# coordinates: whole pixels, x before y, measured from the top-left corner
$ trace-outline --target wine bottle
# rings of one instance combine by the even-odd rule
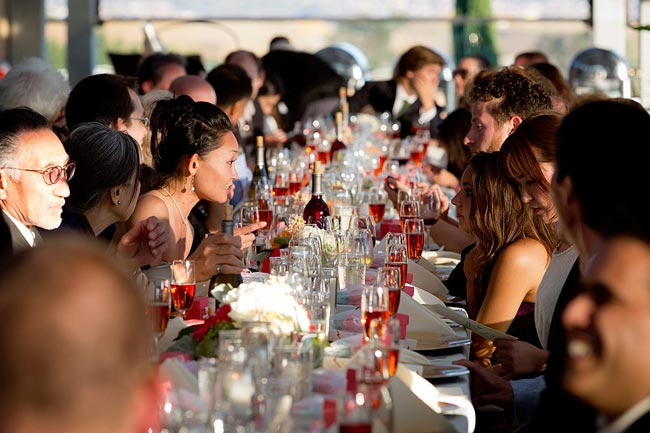
[[[336,158],[336,153],[342,150],[346,149],[346,145],[344,141],[343,126],[343,115],[342,111],[338,111],[335,116],[336,120],[336,130],[337,138],[333,142],[331,146],[331,156],[330,160],[335,162]]]
[[[322,197],[322,180],[321,161],[315,161],[314,163],[312,175],[312,194],[311,198],[303,210],[303,218],[306,223],[313,224],[322,229],[326,227],[323,227],[325,217],[330,216],[330,210],[327,204]]]
[[[265,164],[265,151],[263,139],[263,136],[256,136],[256,164],[253,170],[253,176],[249,192],[249,201],[256,201],[256,192],[262,189],[268,185],[268,176]]]
[[[227,283],[233,287],[237,287],[244,281],[240,273],[234,274],[230,274],[218,273],[211,278],[210,283],[210,291],[220,284]],[[234,229],[233,212],[232,205],[227,204],[224,206],[225,210],[225,215],[222,221],[222,232],[233,236]]]

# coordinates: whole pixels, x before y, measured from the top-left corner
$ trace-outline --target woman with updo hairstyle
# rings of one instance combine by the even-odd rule
[[[162,260],[169,261],[188,258],[196,262],[196,277],[198,281],[206,280],[219,271],[226,273],[240,273],[242,268],[242,243],[252,242],[252,233],[247,240],[223,234],[212,235],[203,239],[196,250],[190,255],[194,235],[194,231],[188,217],[194,206],[201,200],[217,203],[226,203],[231,196],[237,174],[234,166],[239,150],[233,127],[225,113],[213,104],[193,101],[190,97],[183,95],[175,99],[158,101],[153,111],[151,121],[151,151],[154,167],[160,176],[162,183],[157,188],[142,195],[129,222],[134,224],[153,215],[168,225],[167,248]]]
[[[138,143],[129,135],[95,122],[81,123],[74,129],[64,146],[71,159],[76,162],[75,176],[69,180],[70,194],[63,207],[62,224],[57,230],[72,230],[97,238],[107,228],[117,223],[128,220],[135,210],[140,190],[139,176],[140,160],[140,148]],[[119,258],[132,260],[134,267],[154,264],[158,261],[166,242],[166,229],[153,217],[139,225],[132,231],[119,238],[116,251]]]

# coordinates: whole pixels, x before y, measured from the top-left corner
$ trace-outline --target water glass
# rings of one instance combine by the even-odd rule
[[[370,326],[370,338],[369,345],[371,349],[371,363],[368,372],[372,375],[379,375],[386,379],[393,376],[395,373],[399,359],[400,321],[394,318],[386,320],[372,320]]]
[[[282,257],[273,257],[269,257],[270,270],[269,273],[271,275],[283,276],[287,275],[289,269],[289,265],[288,260]]]
[[[295,402],[303,399],[310,395],[312,388],[311,374],[313,367],[313,349],[310,345],[294,344],[279,345],[274,349],[273,358],[272,378],[285,381],[289,393]]]
[[[198,365],[198,380],[199,394],[203,402],[206,412],[209,413],[214,410],[218,399],[220,401],[220,395],[217,395],[219,391],[217,387],[218,381],[219,362],[217,358],[200,358]]]
[[[403,244],[387,244],[387,248],[385,260],[385,268],[397,268],[400,272],[400,288],[404,289],[406,283],[408,267],[408,259],[407,246]]]
[[[159,342],[165,332],[170,317],[171,301],[171,287],[169,279],[150,279],[147,289],[146,298],[146,314],[150,320],[153,340],[152,355],[155,362],[159,361]]]
[[[365,258],[362,253],[352,252],[342,252],[339,254],[338,267],[338,274],[339,288],[343,289],[353,285],[365,284],[365,277],[367,264]]]

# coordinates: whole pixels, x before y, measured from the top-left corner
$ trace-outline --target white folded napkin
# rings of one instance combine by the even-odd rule
[[[421,288],[426,291],[437,296],[442,296],[446,297],[449,293],[447,288],[437,276],[412,260],[408,260],[408,273],[411,273],[413,277],[411,284]]]
[[[409,315],[409,322],[407,328],[407,332],[426,333],[456,336],[456,334],[445,322],[439,315],[431,311],[409,296],[401,296],[398,313]]]
[[[434,295],[418,287],[413,286],[414,292],[412,298],[421,304],[428,305],[445,305],[441,299]]]
[[[407,368],[398,364],[395,376],[391,377],[390,388],[394,409],[394,433],[426,433],[430,432],[455,433],[455,429],[440,412],[438,402],[439,392],[434,385]]]
[[[174,345],[174,340],[178,335],[180,331],[188,326],[182,318],[177,316],[169,319],[167,327],[163,336],[159,342],[159,352],[162,353],[166,351],[173,343]]]

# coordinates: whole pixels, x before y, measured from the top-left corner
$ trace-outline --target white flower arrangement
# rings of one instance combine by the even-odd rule
[[[269,322],[279,327],[282,333],[287,335],[295,331],[305,331],[309,329],[310,321],[309,313],[302,304],[297,301],[292,294],[292,288],[283,280],[272,275],[266,282],[255,282],[245,283],[224,293],[223,287],[218,287],[213,290],[213,295],[223,303],[229,304],[231,308],[229,315],[239,327],[243,321],[260,321]]]

